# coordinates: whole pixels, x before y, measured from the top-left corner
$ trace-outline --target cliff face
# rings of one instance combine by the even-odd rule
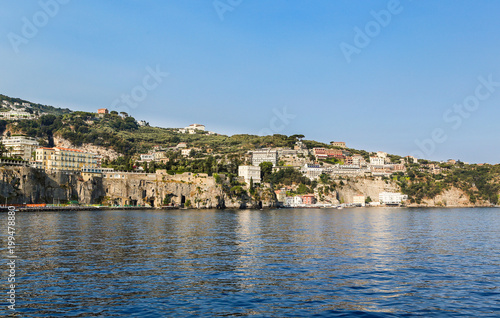
[[[149,205],[158,207],[164,205],[165,198],[171,203],[189,205],[196,208],[252,208],[271,207],[276,205],[276,195],[266,187],[257,188],[256,193],[251,196],[247,194],[229,196],[222,191],[221,185],[215,183],[215,179],[205,174],[199,174],[187,173],[175,175],[169,175],[163,169],[151,174],[139,173],[126,173],[120,172],[106,173],[101,177],[83,177],[79,174],[49,173],[26,167],[0,167],[0,203],[20,204],[41,203],[56,204],[71,201],[77,201],[83,204],[91,204],[102,203],[112,205]],[[342,180],[343,185],[337,187],[336,191],[321,195],[320,203],[353,203],[353,196],[361,194],[377,202],[379,193],[384,192],[400,192],[399,188],[395,182],[378,178],[352,178],[348,180]],[[409,204],[409,206],[443,206],[456,207],[489,206],[490,202],[481,202],[471,203],[466,193],[459,189],[452,188],[431,199],[424,199],[421,204]]]
[[[432,199],[424,199],[421,204],[410,204],[407,206],[416,207],[433,207],[437,206],[450,207],[464,207],[487,206],[491,206],[491,203],[487,201],[481,201],[474,203],[474,204],[470,202],[469,197],[463,190],[453,187],[449,190],[446,190]]]
[[[12,204],[35,203],[54,203],[65,202],[73,200],[78,200],[82,203],[94,203],[102,194],[102,184],[97,180],[85,181],[79,176],[59,172],[55,173],[47,173],[35,169],[24,167],[2,167],[0,171],[0,198]]]
[[[401,191],[399,187],[396,183],[391,180],[383,180],[380,178],[376,178],[372,179],[368,178],[351,178],[349,181],[343,180],[344,186],[337,187],[338,197],[339,201],[345,203],[353,203],[353,196],[361,194],[372,199],[372,201],[379,201],[379,193],[384,192],[399,192]]]

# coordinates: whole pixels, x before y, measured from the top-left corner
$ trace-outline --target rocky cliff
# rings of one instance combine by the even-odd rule
[[[186,173],[170,175],[164,169],[151,174],[141,173],[111,172],[98,176],[62,173],[61,172],[47,173],[36,169],[25,167],[5,167],[0,167],[0,203],[20,204],[43,203],[53,204],[77,201],[82,204],[135,205],[148,205],[157,207],[166,204],[182,204],[197,208],[256,208],[276,206],[277,202],[275,194],[266,186],[260,187],[250,196],[248,187],[241,193],[237,195],[228,191],[228,187],[221,184],[217,184],[214,178],[205,174]],[[401,192],[398,186],[394,181],[378,178],[352,178],[338,183],[337,189],[321,196],[320,203],[353,203],[353,195],[363,195],[377,202],[379,193],[384,192]],[[456,188],[451,188],[431,199],[426,199],[420,204],[412,204],[408,206],[439,206],[456,207],[489,206],[489,202],[477,202],[473,205],[464,191]]]
[[[164,170],[159,170],[153,174],[120,172],[105,173],[101,176],[61,173],[62,172],[48,173],[36,169],[24,167],[0,167],[0,201],[12,204],[26,204],[40,203],[55,204],[76,201],[82,204],[139,205],[161,206],[165,204],[182,204],[198,208],[237,208],[271,206],[275,205],[275,198],[267,191],[262,190],[258,194],[258,199],[243,195],[237,196],[232,196],[224,192],[221,185],[216,183],[214,178],[205,174],[199,174],[187,173],[171,175]]]

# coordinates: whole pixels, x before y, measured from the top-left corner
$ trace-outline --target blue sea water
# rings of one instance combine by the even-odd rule
[[[16,272],[16,312],[7,309],[7,213],[0,213],[0,232],[2,236],[2,294],[0,315],[17,317],[203,317],[238,316],[265,317],[413,317],[500,317],[500,209],[431,209],[360,208],[339,210],[321,209],[170,211],[105,211],[16,213],[16,251],[18,258]]]

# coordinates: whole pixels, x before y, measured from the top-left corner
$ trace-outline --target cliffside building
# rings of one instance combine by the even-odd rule
[[[379,194],[379,200],[381,204],[392,205],[399,205],[404,201],[408,200],[408,196],[400,193],[383,192]]]
[[[96,156],[92,153],[85,152],[81,150],[58,147],[52,148],[40,148],[36,149],[35,161],[39,162],[41,163],[41,167],[47,171],[82,171],[82,169],[92,170],[93,169],[99,168]]]
[[[246,183],[250,185],[250,180],[253,180],[254,183],[260,183],[261,181],[261,170],[260,166],[239,166],[238,171],[238,176],[244,178]]]
[[[23,159],[28,161],[32,158],[33,154],[39,146],[38,141],[34,138],[23,136],[14,136],[10,137],[3,137],[2,142],[7,152],[7,156],[14,157],[19,157]]]

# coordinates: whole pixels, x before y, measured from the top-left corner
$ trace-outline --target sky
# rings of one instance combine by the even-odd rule
[[[138,120],[145,120],[155,127],[184,127],[194,123],[205,124],[208,130],[223,134],[303,134],[306,138],[324,142],[345,141],[348,147],[435,160],[456,159],[472,163],[500,163],[500,149],[497,145],[500,113],[500,2],[492,0],[475,1],[449,0],[330,1],[266,0],[162,1],[158,0],[61,0],[2,1],[0,9],[0,94],[49,105],[92,112],[100,108],[127,112]]]

